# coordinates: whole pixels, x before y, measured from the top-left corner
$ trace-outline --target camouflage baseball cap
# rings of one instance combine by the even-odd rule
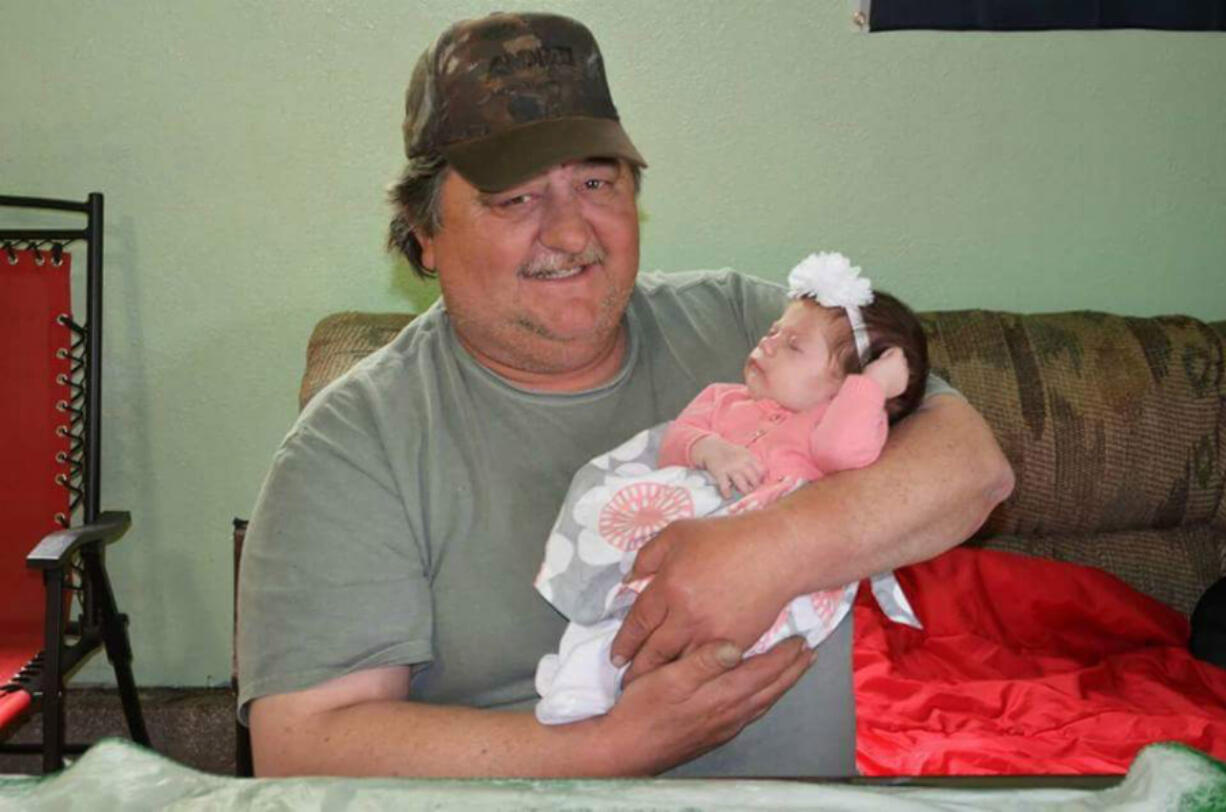
[[[406,153],[410,162],[434,160],[441,156],[473,185],[484,191],[499,191],[524,181],[558,163],[592,157],[620,157],[645,168],[646,164],[621,126],[610,95],[598,46],[588,29],[575,20],[551,14],[497,13],[480,19],[459,21],[449,28],[418,58],[406,96],[406,115],[403,125]]]

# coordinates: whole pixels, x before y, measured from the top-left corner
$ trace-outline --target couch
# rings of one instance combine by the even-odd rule
[[[1222,499],[1226,464],[1226,321],[1209,324],[1185,316],[1129,317],[1097,312],[1034,314],[969,310],[920,313],[928,334],[933,370],[963,393],[991,425],[1016,474],[1016,490],[991,516],[969,544],[1091,565],[1107,571],[1188,616],[1200,595],[1226,572],[1226,499]],[[413,318],[407,314],[349,313],[331,315],[319,323],[310,338],[300,394],[300,405],[367,354],[386,343]]]

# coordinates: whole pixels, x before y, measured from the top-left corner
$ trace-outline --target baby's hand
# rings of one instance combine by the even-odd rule
[[[697,441],[691,449],[691,459],[697,467],[705,469],[712,474],[722,495],[725,499],[730,497],[734,487],[743,494],[747,494],[758,486],[764,478],[765,470],[759,461],[744,447],[728,442],[715,435],[709,435]]]
[[[864,375],[876,381],[881,386],[887,400],[902,394],[906,388],[908,380],[908,365],[903,351],[898,347],[894,346],[889,348],[877,358],[868,364],[864,371]]]

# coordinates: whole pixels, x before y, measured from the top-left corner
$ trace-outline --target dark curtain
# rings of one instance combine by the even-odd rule
[[[1009,31],[1022,30],[1138,28],[1174,30],[1226,31],[1226,0],[871,0],[869,8],[869,29],[873,32],[906,29],[991,30]]]

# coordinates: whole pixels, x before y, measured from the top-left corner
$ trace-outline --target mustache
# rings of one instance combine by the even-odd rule
[[[554,272],[564,269],[604,262],[607,253],[598,242],[591,242],[582,252],[565,254],[557,253],[544,254],[530,259],[519,267],[517,271],[519,275],[531,276]]]

